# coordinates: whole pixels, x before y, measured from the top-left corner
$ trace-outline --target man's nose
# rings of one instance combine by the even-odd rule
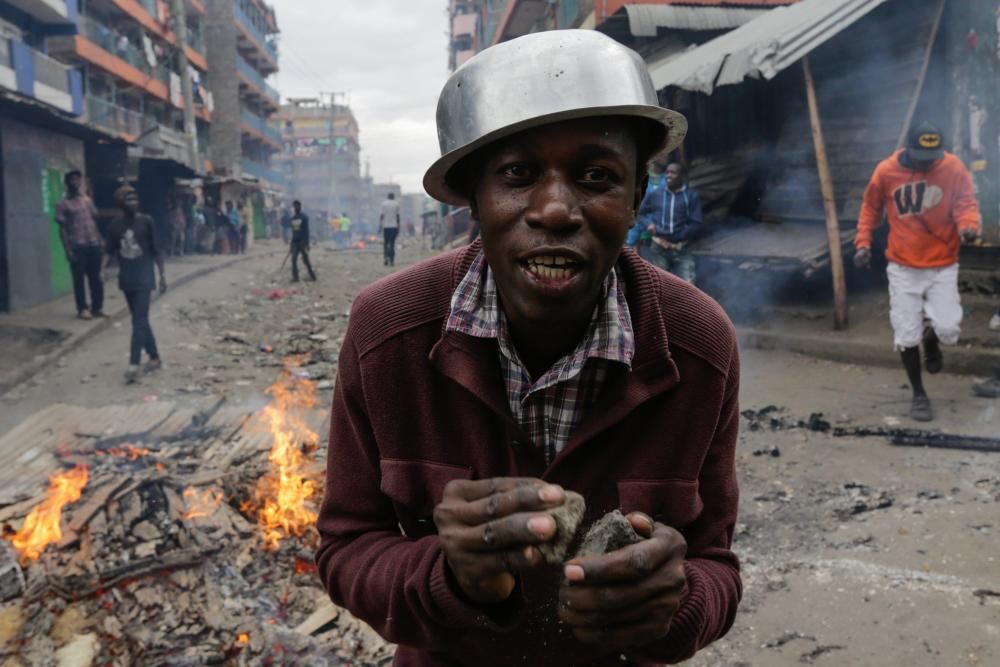
[[[552,231],[566,231],[582,225],[582,212],[573,184],[568,177],[561,174],[553,174],[545,177],[533,191],[525,219],[530,226],[546,228]]]

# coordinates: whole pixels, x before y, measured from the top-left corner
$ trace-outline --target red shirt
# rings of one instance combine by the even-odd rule
[[[340,358],[333,403],[325,495],[318,523],[321,540],[317,555],[321,579],[333,599],[399,646],[395,665],[621,665],[618,652],[578,643],[556,617],[561,568],[542,569],[523,576],[509,617],[495,619],[459,596],[450,579],[431,515],[449,480],[510,476],[538,477],[582,493],[587,500],[587,523],[614,509],[641,511],[681,531],[689,544],[685,566],[689,587],[665,638],[624,652],[635,662],[678,662],[726,633],[732,624],[742,591],[738,562],[730,547],[737,513],[738,493],[734,462],[738,425],[739,360],[733,327],[716,303],[692,286],[649,265],[631,251],[624,252],[618,266],[633,323],[636,347],[632,367],[615,366],[595,407],[587,412],[559,455],[547,466],[543,453],[529,442],[511,413],[497,356],[497,341],[444,330],[452,295],[482,246],[478,244],[434,258],[368,286],[355,300]]]
[[[101,246],[103,243],[96,224],[96,220],[98,213],[90,198],[81,193],[74,196],[67,195],[57,204],[56,217],[58,223],[67,230],[69,241],[74,246]]]

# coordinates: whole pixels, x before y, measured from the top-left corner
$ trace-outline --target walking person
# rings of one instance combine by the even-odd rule
[[[167,290],[162,253],[159,248],[152,218],[139,211],[139,200],[136,191],[130,186],[124,186],[115,194],[122,213],[112,224],[109,231],[107,268],[114,257],[119,263],[118,285],[125,296],[131,314],[132,330],[130,349],[130,364],[125,376],[127,383],[132,384],[139,380],[141,356],[144,349],[147,354],[148,360],[144,370],[149,373],[159,370],[162,365],[149,319],[149,313],[152,294],[157,287],[154,263],[159,275],[159,290],[161,294]]]
[[[239,237],[239,254],[245,254],[247,250],[252,244],[253,213],[253,209],[249,202],[245,200],[240,200],[237,206],[238,213],[240,218]]]
[[[349,248],[351,247],[351,234],[352,222],[346,211],[343,212],[338,221],[339,223],[339,233],[344,247]]]
[[[240,227],[242,223],[239,213],[236,209],[233,202],[230,200],[226,202],[227,233],[229,246],[229,254],[239,254],[240,246]]]
[[[696,282],[696,263],[689,246],[703,234],[703,216],[699,193],[687,184],[685,169],[678,162],[664,166],[665,158],[654,163],[657,175],[651,175],[638,216],[637,227],[643,228],[649,236],[649,243],[639,245],[639,253],[644,259],[692,284]]]
[[[309,255],[310,235],[308,214],[302,213],[301,202],[297,200],[293,202],[294,213],[290,221],[291,236],[290,249],[292,264],[292,282],[299,282],[298,259],[300,255],[308,272],[310,280],[315,281],[316,276],[311,265]]]
[[[98,213],[91,199],[81,191],[82,175],[77,169],[65,174],[64,181],[66,192],[56,209],[56,218],[60,231],[60,237],[71,271],[77,315],[81,319],[88,320],[94,317],[103,317],[104,290],[101,267],[104,244],[96,222]],[[90,291],[90,305],[87,300],[87,286]]]
[[[187,225],[187,221],[182,206],[181,201],[175,197],[171,197],[168,203],[168,222],[170,226],[171,236],[169,251],[169,256],[182,256],[184,252],[185,238]]]
[[[381,207],[379,230],[383,235],[384,265],[389,266],[394,266],[395,254],[395,244],[400,228],[400,204],[396,202],[394,193],[390,192]]]
[[[933,421],[933,409],[922,380],[920,347],[923,342],[925,368],[930,375],[940,372],[944,366],[940,344],[955,345],[959,339],[963,314],[958,287],[960,244],[973,242],[979,235],[980,215],[971,175],[958,157],[944,150],[942,135],[936,127],[924,122],[910,132],[906,145],[877,166],[866,189],[857,227],[855,263],[860,269],[870,267],[872,234],[886,214],[889,224],[888,247],[886,251],[890,302],[890,319],[894,334],[894,341],[912,389],[910,417],[918,421]],[[931,325],[925,329],[925,317]]]

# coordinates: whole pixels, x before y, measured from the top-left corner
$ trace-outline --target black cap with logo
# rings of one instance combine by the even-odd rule
[[[906,146],[909,155],[913,160],[924,162],[939,160],[944,157],[943,137],[940,131],[935,126],[925,122],[914,127],[909,133]]]

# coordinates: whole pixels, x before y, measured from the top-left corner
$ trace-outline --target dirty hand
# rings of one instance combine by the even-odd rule
[[[617,650],[635,648],[665,636],[679,607],[686,585],[684,562],[687,544],[679,532],[640,513],[633,513],[627,516],[637,532],[646,539],[636,544],[608,554],[575,559],[568,562],[564,569],[565,580],[560,591],[559,617],[562,622],[569,626],[576,638],[583,643],[598,644]]]
[[[870,266],[871,262],[871,252],[869,248],[859,248],[854,257],[855,266],[859,268],[866,268]]]
[[[969,244],[974,243],[978,237],[978,233],[977,230],[971,229],[965,229],[960,232],[961,242]]]
[[[435,507],[433,517],[449,568],[465,596],[477,604],[500,604],[510,597],[516,585],[515,573],[541,565],[543,561],[541,553],[531,545],[547,542],[556,534],[555,520],[543,511],[563,504],[565,497],[563,489],[537,479],[523,478],[494,478],[482,480],[453,480],[446,485],[441,503]]]

